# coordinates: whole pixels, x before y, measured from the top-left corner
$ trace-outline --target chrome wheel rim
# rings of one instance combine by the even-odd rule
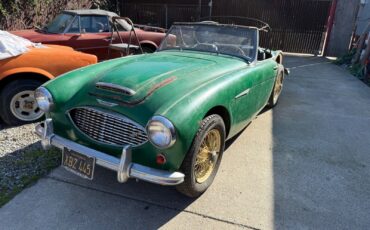
[[[202,183],[206,181],[211,175],[215,167],[220,153],[221,147],[221,135],[218,129],[212,129],[205,137],[202,142],[196,157],[196,159],[194,167],[194,171],[195,179],[197,183]]]
[[[274,96],[273,101],[274,99],[274,104],[276,103],[282,91],[283,85],[283,75],[280,73],[277,77],[274,88]]]
[[[27,90],[25,91],[20,92],[13,96],[10,103],[10,108],[13,115],[18,119],[24,121],[34,121],[42,117],[44,113],[40,110],[34,97],[34,91],[28,90]]]

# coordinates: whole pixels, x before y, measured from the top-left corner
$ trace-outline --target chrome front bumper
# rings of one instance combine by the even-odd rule
[[[184,180],[184,174],[179,172],[171,172],[152,168],[132,162],[131,157],[131,150],[130,146],[126,146],[123,148],[121,158],[117,158],[107,154],[84,146],[54,134],[53,129],[52,119],[48,118],[42,123],[36,126],[35,131],[37,135],[41,138],[41,143],[44,149],[48,149],[51,145],[61,149],[67,148],[91,157],[96,158],[96,164],[106,168],[117,172],[117,178],[118,182],[122,183],[126,182],[130,178],[134,178],[162,185],[176,185],[182,183]]]

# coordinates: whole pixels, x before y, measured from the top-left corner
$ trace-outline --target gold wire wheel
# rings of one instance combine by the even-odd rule
[[[215,167],[221,148],[221,135],[218,129],[211,129],[205,137],[202,142],[196,157],[196,161],[194,166],[194,170],[196,182],[201,183],[205,182],[209,177],[212,173]]]
[[[281,93],[283,85],[283,75],[281,74],[280,73],[277,77],[274,89],[274,103],[276,102]]]

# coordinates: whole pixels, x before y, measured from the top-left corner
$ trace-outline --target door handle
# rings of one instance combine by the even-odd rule
[[[278,66],[276,66],[272,69],[275,70],[279,69],[278,68]]]

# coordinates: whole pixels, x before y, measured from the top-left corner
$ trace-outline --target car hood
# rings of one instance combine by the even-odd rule
[[[227,66],[215,57],[207,58],[207,55],[192,55],[188,53],[172,52],[160,52],[149,55],[140,55],[130,59],[123,63],[117,63],[115,66],[108,69],[103,69],[97,73],[94,83],[87,86],[89,94],[107,99],[113,99],[127,105],[133,105],[141,103],[150,96],[158,91],[164,90],[169,85],[176,85],[177,94],[185,90],[199,85],[228,70]],[[240,61],[235,62],[240,64]]]
[[[176,79],[180,77],[185,77],[185,75],[203,68],[205,68],[215,64],[215,62],[203,59],[197,59],[185,56],[167,55],[166,56],[160,55],[147,55],[133,59],[123,65],[118,65],[107,72],[102,73],[98,78],[99,82],[104,82],[122,86],[133,90],[139,93],[144,93],[153,86],[161,82],[170,78],[172,79]]]
[[[45,45],[45,46],[51,48],[51,49],[60,50],[69,51],[73,51],[75,50],[71,47],[58,45]]]
[[[219,76],[223,76],[227,73],[237,70],[246,66],[246,63],[240,59],[220,55],[195,52],[167,51],[156,52],[158,53],[130,56],[111,60],[77,70],[48,82],[44,86],[50,91],[53,96],[56,106],[55,115],[64,116],[65,111],[69,111],[73,108],[84,106],[96,106],[111,110],[118,113],[124,114],[129,117],[134,117],[136,121],[143,124],[147,121],[148,117],[155,113],[163,106],[167,104],[175,103],[191,91],[204,85],[209,84]],[[105,87],[100,87],[99,84],[106,84]]]
[[[10,31],[10,33],[27,39],[33,42],[38,43],[49,42],[54,40],[58,40],[60,35],[58,34],[50,34],[39,32],[36,30],[35,30],[29,29],[31,30],[26,30]]]

